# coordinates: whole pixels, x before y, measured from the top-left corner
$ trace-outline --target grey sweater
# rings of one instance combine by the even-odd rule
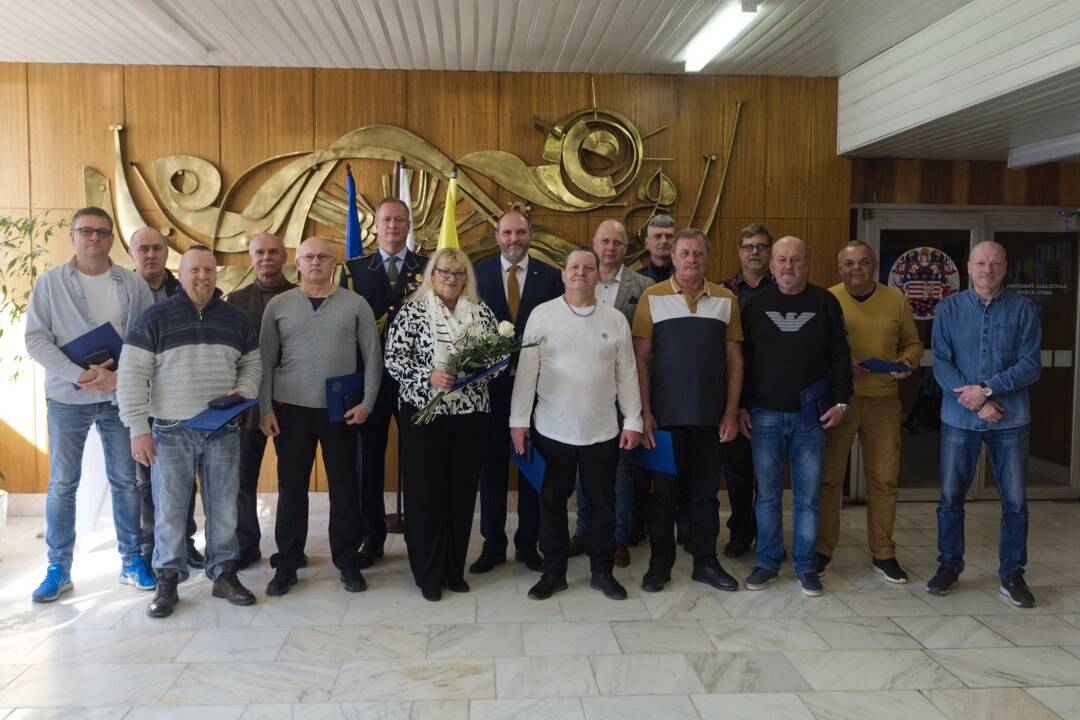
[[[370,412],[374,407],[383,371],[382,352],[373,312],[367,302],[358,294],[338,289],[325,299],[316,312],[307,296],[297,287],[271,299],[264,310],[260,336],[260,345],[264,368],[260,398],[260,410],[264,415],[272,411],[271,400],[311,408],[326,408],[325,380],[331,377],[349,374],[361,369],[358,359],[358,351],[364,374],[364,398],[362,404]]]

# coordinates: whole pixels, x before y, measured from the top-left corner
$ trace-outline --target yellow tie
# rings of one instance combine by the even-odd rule
[[[517,276],[518,264],[513,264],[508,268],[507,291],[507,299],[510,316],[512,322],[516,322],[520,301],[520,288]]]

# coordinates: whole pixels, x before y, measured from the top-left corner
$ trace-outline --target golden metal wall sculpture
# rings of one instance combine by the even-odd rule
[[[604,207],[624,207],[628,228],[643,227],[655,213],[671,213],[678,194],[672,180],[659,167],[641,178],[642,163],[649,159],[644,157],[644,139],[666,129],[661,127],[643,136],[628,117],[596,106],[574,111],[550,124],[534,117],[534,125],[545,134],[542,157],[546,164],[531,166],[515,155],[497,150],[473,152],[454,160],[406,128],[379,124],[351,130],[326,149],[273,156],[245,170],[226,188],[218,169],[204,159],[184,154],[153,159],[149,178],[135,162],[129,163],[133,176],[145,187],[155,210],[168,221],[160,230],[170,242],[169,267],[176,268],[180,253],[193,243],[206,245],[220,254],[246,253],[250,238],[265,231],[280,235],[288,248],[296,248],[316,221],[339,235],[330,238],[344,244],[348,204],[343,187],[327,181],[343,160],[370,159],[403,163],[397,167],[410,180],[415,237],[425,251],[436,247],[443,212],[432,207],[446,192],[440,189],[455,166],[479,173],[522,199],[514,205],[527,211],[539,207],[566,213],[586,212]],[[114,247],[114,260],[131,267],[125,249],[132,232],[148,224],[135,204],[128,182],[120,125],[113,126],[115,167],[112,181],[94,168],[84,167],[85,202],[111,210],[122,242]],[[471,206],[457,211],[459,237],[486,223],[492,230],[503,209],[465,173],[458,173],[459,200]],[[551,228],[534,224],[533,254],[557,266],[568,251],[586,238],[570,238]],[[240,209],[231,207],[237,188],[256,170],[284,162]],[[225,265],[219,272],[219,285],[227,291],[250,281],[251,270],[246,265]],[[365,248],[375,244],[373,203],[358,195],[358,211]],[[466,239],[464,248],[475,260],[495,252],[493,231]],[[738,125],[738,106],[718,191],[704,228],[707,232],[715,217]],[[709,155],[691,216],[693,223],[714,155]],[[382,176],[384,194],[396,194],[397,181],[389,174]],[[642,253],[640,239],[632,234],[630,260]],[[638,182],[632,202],[618,201]]]

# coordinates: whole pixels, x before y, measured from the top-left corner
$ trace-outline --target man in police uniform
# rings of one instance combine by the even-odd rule
[[[388,197],[377,205],[375,222],[379,249],[372,254],[346,261],[341,277],[341,286],[350,288],[361,295],[372,308],[380,333],[380,339],[385,344],[386,332],[402,303],[420,284],[427,259],[407,249],[406,245],[410,224],[409,210],[400,199]],[[364,544],[359,554],[360,568],[366,568],[382,557],[386,533],[383,493],[385,468],[385,456],[390,418],[398,414],[398,383],[384,370],[375,407],[367,421],[360,428],[360,442],[358,446],[364,538]]]

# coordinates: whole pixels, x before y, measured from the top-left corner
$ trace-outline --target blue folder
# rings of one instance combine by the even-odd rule
[[[525,455],[518,455],[511,442],[510,453],[519,470],[520,474],[524,476],[539,494],[542,488],[544,475],[546,467],[546,462],[530,441],[526,438]]]
[[[209,408],[183,423],[184,427],[191,429],[209,432],[214,432],[218,430],[248,409],[258,404],[258,398],[245,400],[229,408],[219,409]]]
[[[362,372],[357,372],[346,375],[327,378],[325,382],[327,409],[330,423],[336,423],[345,421],[345,413],[363,400],[364,388],[364,376]],[[347,406],[346,402],[347,398],[351,401]]]
[[[671,433],[663,430],[654,430],[653,435],[655,442],[655,447],[650,449],[641,444],[632,451],[632,460],[637,467],[642,469],[674,475],[677,471],[673,450]]]
[[[800,395],[800,413],[802,420],[806,423],[819,423],[821,416],[833,406],[832,382],[830,378],[824,378],[801,390]]]
[[[89,369],[89,364],[86,360],[87,356],[100,350],[107,350],[114,363],[108,368],[113,371],[117,370],[123,343],[122,339],[110,322],[106,322],[100,326],[60,347],[61,351],[74,363],[85,369]]]
[[[874,373],[909,372],[911,368],[900,363],[890,362],[874,357],[872,357],[859,363],[861,366]]]

